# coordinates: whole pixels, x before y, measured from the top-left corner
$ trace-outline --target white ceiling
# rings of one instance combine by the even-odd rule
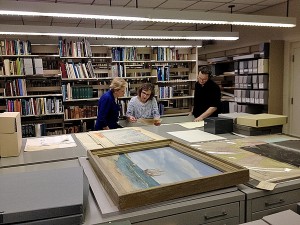
[[[25,2],[33,2],[62,3],[68,7],[68,4],[81,4],[102,6],[121,7],[142,8],[163,9],[183,11],[216,12],[230,13],[229,5],[236,5],[233,9],[233,13],[248,14],[259,14],[259,11],[279,4],[283,5],[287,4],[287,0],[18,0],[11,0],[13,1],[17,1],[21,4]],[[147,30],[171,30],[178,31],[207,29],[208,25],[179,24],[145,22],[112,21],[80,19],[52,18],[46,17],[35,17],[13,16],[0,16],[0,24],[27,25],[52,26],[84,27],[93,28],[108,28],[121,29],[140,30],[138,29]],[[274,16],[286,16],[277,14]]]

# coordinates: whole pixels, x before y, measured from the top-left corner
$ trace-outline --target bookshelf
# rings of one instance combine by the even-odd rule
[[[45,53],[45,49],[40,46],[31,45],[30,41],[12,40],[1,40],[1,49],[0,96],[0,111],[16,111],[20,112],[22,120],[22,127],[23,137],[57,134],[63,134],[63,111],[62,104],[61,81],[58,71],[57,64],[58,59],[57,48],[49,48]]]
[[[193,84],[195,81],[198,67],[197,56],[197,48],[177,48],[157,47],[127,48],[113,48],[112,53],[113,62],[112,70],[116,72],[116,76],[120,76],[127,80],[129,84],[128,91],[128,97],[136,95],[137,90],[141,83],[148,82],[155,84],[156,94],[161,116],[168,115],[186,114],[191,111],[193,92]],[[126,105],[127,103],[126,98],[121,100],[123,114],[126,110]]]
[[[125,115],[128,101],[137,94],[138,89],[142,83],[149,82],[155,84],[155,90],[162,116],[186,114],[191,111],[194,84],[198,67],[197,48],[120,47],[113,47],[90,45],[87,39],[77,40],[60,39],[58,44],[31,44],[30,41],[10,40],[1,40],[0,81],[0,111],[20,111],[22,116],[23,137],[79,132],[92,130],[97,116],[97,101],[109,88],[111,80],[117,76],[122,77],[129,83],[125,96],[119,99],[122,110],[121,117]]]

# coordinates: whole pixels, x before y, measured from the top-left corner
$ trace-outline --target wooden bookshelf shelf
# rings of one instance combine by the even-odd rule
[[[66,122],[74,121],[87,120],[94,120],[98,118],[96,117],[90,117],[86,118],[81,118],[67,119],[63,120]]]

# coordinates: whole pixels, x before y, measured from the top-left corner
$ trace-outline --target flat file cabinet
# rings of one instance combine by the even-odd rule
[[[288,181],[278,184],[273,191],[266,191],[253,188],[249,187],[245,185],[239,185],[239,189],[246,194],[246,222],[260,219],[264,216],[283,211],[289,209],[294,210],[292,211],[297,212],[297,204],[300,200],[300,179],[296,179],[294,180]]]

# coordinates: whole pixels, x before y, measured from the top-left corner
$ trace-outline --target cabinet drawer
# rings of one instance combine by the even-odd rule
[[[276,194],[262,197],[261,198],[253,199],[252,202],[252,212],[255,212],[269,209],[286,205],[293,203],[296,203],[300,201],[300,189],[298,190],[294,190],[286,192]]]
[[[158,225],[156,224],[163,225],[196,225],[205,224],[211,225],[227,224],[225,223],[215,223],[221,221],[235,217],[235,218],[239,219],[239,202],[234,202],[236,203],[232,203],[204,209],[186,212],[181,213],[146,221],[135,223],[137,225]]]
[[[235,218],[231,218],[223,220],[210,223],[206,223],[205,225],[236,225],[240,224],[239,219],[239,217],[233,217]]]
[[[256,220],[261,219],[265,216],[276,213],[284,211],[290,209],[295,212],[296,212],[297,208],[297,205],[295,204],[291,204],[289,205],[285,205],[280,207],[274,208],[271,209],[258,212],[252,214],[251,220]]]

